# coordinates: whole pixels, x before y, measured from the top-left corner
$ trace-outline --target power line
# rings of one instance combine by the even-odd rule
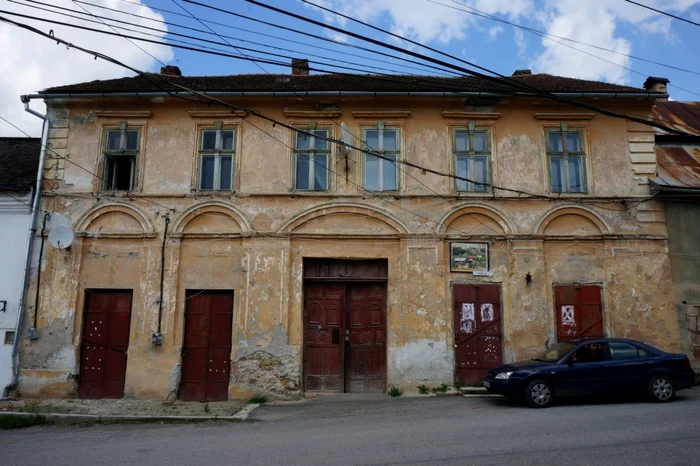
[[[495,75],[494,77],[437,59],[408,50],[404,50],[396,46],[373,39],[362,35],[289,12],[260,2],[256,0],[245,0],[245,1],[282,14],[288,16],[351,36],[367,42],[397,51],[405,53],[442,66],[451,68],[473,76],[507,85],[511,83],[510,87],[528,91],[533,94],[598,112],[604,115],[617,118],[621,118],[669,131],[675,134],[684,134],[683,132],[671,127],[643,119],[635,116],[612,111],[583,102],[573,100],[543,91],[533,86],[525,84],[519,81],[496,72],[445,53],[433,48],[419,43],[348,16],[336,12],[330,9],[316,5],[315,6],[340,16],[386,33],[427,49]],[[206,4],[192,0],[182,0],[186,2],[208,7]],[[300,0],[307,3],[307,0]]]
[[[58,15],[87,22],[103,24],[107,26],[130,42],[138,47],[131,39],[119,33],[116,29],[132,32],[165,40],[163,34],[187,38],[203,42],[236,48],[226,40],[227,44],[209,40],[194,36],[132,23],[134,21],[125,21],[98,15],[88,11],[86,13],[33,0],[26,0],[32,3],[48,6],[52,8],[79,14],[92,16],[100,21],[95,21],[66,13],[36,6],[23,4],[16,0],[7,0],[10,2]],[[123,14],[152,20],[162,24],[185,28],[191,30],[205,34],[216,35],[223,39],[227,38],[272,49],[295,53],[299,51],[230,36],[221,35],[200,29],[174,24],[124,12],[119,12]],[[357,66],[363,66],[367,68],[395,73],[402,73],[402,71],[395,70],[338,59],[316,54],[304,52],[304,55]],[[219,51],[223,50],[182,40],[167,38],[168,40],[184,44]],[[102,20],[110,21],[156,32],[161,34],[153,34],[121,26],[111,25]],[[88,2],[79,2],[72,0],[76,3],[80,3],[100,7]],[[266,52],[253,49],[247,49],[261,54]],[[165,66],[164,62],[159,63]],[[151,54],[148,55],[155,59]],[[84,9],[80,4],[78,6]],[[384,61],[381,63],[389,63]],[[408,68],[418,69],[413,67]]]
[[[287,66],[287,62],[283,62],[245,55],[236,55],[224,52],[181,45],[121,34],[53,20],[0,10],[11,15],[56,24],[103,34],[129,38],[171,47],[243,60],[253,61],[281,66]],[[537,94],[559,101],[569,102],[573,105],[593,110],[605,115],[628,119],[647,125],[664,129],[671,133],[683,134],[682,132],[674,128],[656,124],[640,118],[611,111],[587,104],[560,97],[544,91],[537,90]],[[411,84],[434,89],[436,88],[443,92],[449,92],[460,96],[460,91],[454,91],[455,86],[442,82],[440,86],[436,86],[435,82],[430,83],[427,79],[411,76]],[[363,77],[367,79],[378,80],[390,82],[396,82],[395,75],[380,73]],[[495,82],[501,85],[508,85],[497,78],[465,70],[480,78]],[[310,67],[311,70],[349,76],[355,76],[357,74],[345,73]],[[347,69],[354,71],[366,71],[339,65],[330,65],[335,67]],[[257,51],[255,52],[282,57],[289,59],[290,57],[278,54]],[[668,121],[655,117],[649,117],[653,120],[667,122]],[[511,95],[513,93],[506,91],[498,91],[504,94]],[[530,89],[538,89],[532,86],[521,84]],[[247,50],[256,50],[247,48],[241,48]],[[387,79],[379,77],[384,75]],[[503,78],[512,81],[510,78]]]
[[[394,160],[376,152],[367,150],[331,137],[323,137],[295,127],[265,115],[260,112],[238,105],[232,104],[168,80],[159,75],[151,75],[152,78],[157,79],[199,97],[218,104],[226,108],[245,112],[272,123],[293,131],[354,149],[394,163],[399,163],[420,170],[424,173],[428,173],[463,181],[482,186],[488,186],[495,190],[500,190],[521,195],[526,195],[534,198],[560,201],[562,197],[536,194],[521,190],[498,186],[490,183],[486,183],[424,167],[402,159]],[[58,43],[91,55],[130,70],[140,75],[148,74],[117,60],[107,55],[78,46],[59,38],[54,35],[45,33],[31,26],[0,17],[0,20],[4,21],[42,36]]]
[[[407,175],[414,179],[444,200],[446,202],[454,207],[458,207],[446,198],[432,189],[432,188],[425,184],[421,182],[418,178],[414,177],[406,170],[401,170]],[[174,0],[171,1],[177,5],[181,8],[191,16],[202,24],[214,33],[218,35],[214,30],[205,24],[200,21],[200,19],[193,15],[185,8]],[[494,230],[490,227],[482,222],[474,215],[470,213],[466,213],[472,217],[480,223],[495,233],[500,235],[500,233]],[[298,93],[294,92],[302,101],[306,103],[313,108],[316,109],[316,106],[314,105],[302,96],[299,96]],[[265,73],[269,74],[265,68],[260,64],[256,63],[257,66]],[[333,118],[329,119],[337,126],[342,126]],[[363,141],[354,134],[350,133],[357,140],[359,140],[361,145]],[[321,109],[321,113],[327,118],[329,117]],[[399,165],[393,164],[397,169],[402,167]],[[369,147],[374,152],[376,152],[376,149]],[[349,182],[349,181],[346,175],[345,179]],[[292,150],[294,153],[294,149],[290,147]],[[316,160],[314,157],[314,163]],[[222,37],[223,40],[227,41]],[[348,156],[346,153],[346,157]]]
[[[465,9],[459,8],[433,0],[426,0],[427,2],[467,13],[479,17],[485,18],[515,27],[543,37],[546,36],[589,47],[614,54],[645,62],[664,67],[700,76],[700,72],[691,70],[677,66],[655,61],[642,57],[628,54],[600,46],[553,34],[512,22],[500,17],[486,13],[471,6],[461,3],[457,0],[449,0]]]
[[[126,40],[153,59],[158,62],[163,66],[167,65],[162,61],[144,49],[134,42],[127,38]],[[104,25],[109,27],[116,32],[118,32],[112,26],[108,24],[101,20],[100,20]],[[76,4],[85,11],[93,16],[96,16],[91,14],[86,8],[79,4]]]
[[[86,168],[59,154],[53,149],[45,145],[41,144],[42,147],[52,152],[57,157],[79,168],[92,175],[96,178],[108,184],[108,181]],[[125,197],[130,198],[140,199],[171,211],[176,211],[173,208],[163,205],[144,197],[139,196],[129,192],[125,192]],[[4,121],[23,134],[28,137],[32,137],[30,135],[13,123],[0,115],[0,119]],[[0,20],[8,22],[12,24],[18,24],[4,18],[0,16]],[[45,36],[49,37],[51,36],[47,35]],[[64,44],[68,45],[69,43]]]
[[[446,72],[454,73],[454,72],[406,58],[399,58],[393,55],[380,51],[354,44],[347,43],[319,35],[291,28],[249,16],[210,6],[209,8],[260,24],[262,24],[322,41],[332,43],[339,46],[360,50],[414,64],[422,66],[421,71],[425,71],[425,68]],[[276,36],[272,36],[255,31],[235,27],[228,24],[207,20],[201,20],[207,23],[242,31],[249,33],[262,35],[268,37],[280,40],[303,44],[286,38]],[[182,17],[188,18],[187,15],[169,10],[149,5],[150,9]],[[143,4],[127,0],[120,0],[125,3],[143,6]],[[103,6],[93,5],[106,9],[119,12],[121,10],[116,10]],[[72,0],[81,3],[87,3],[80,0]],[[369,58],[357,55],[356,56],[364,58]],[[418,68],[410,67],[414,69]]]
[[[484,13],[472,7],[464,6],[474,11],[456,7],[432,0],[426,0],[427,2],[470,14],[506,24],[521,29],[550,41],[580,52],[592,57],[626,70],[641,76],[648,76],[643,73],[624,65],[615,62],[578,48],[555,39],[553,37],[561,38],[558,36],[554,36],[547,33],[513,23],[502,19],[495,16]],[[626,57],[633,58],[632,56],[593,45],[565,38],[561,39],[599,49]],[[675,85],[669,85],[669,87],[674,87],[680,90],[700,97],[700,93],[695,92]],[[676,67],[660,64],[660,65],[698,75],[700,76],[700,73],[695,72]],[[455,3],[463,5],[455,0],[450,0]],[[657,63],[649,60],[641,59],[648,62]]]
[[[700,23],[695,22],[679,16],[657,9],[651,7],[631,0],[625,0],[627,2],[641,7],[661,14],[681,21],[700,27]]]

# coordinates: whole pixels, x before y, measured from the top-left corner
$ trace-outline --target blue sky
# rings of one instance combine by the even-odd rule
[[[539,72],[626,84],[640,87],[648,75],[668,77],[671,81],[670,94],[676,100],[700,100],[700,75],[667,68],[630,58],[636,56],[700,73],[700,55],[697,51],[700,35],[700,27],[678,21],[621,0],[382,0],[309,0],[506,75],[524,67]],[[89,0],[81,4],[68,0],[39,0],[76,11],[75,15],[91,19],[85,11],[128,22],[131,28],[144,26],[222,41],[217,36],[158,23],[163,20],[206,31],[206,26],[187,16],[181,5],[201,20],[219,22],[225,25],[208,24],[215,32],[240,39],[292,50],[288,52],[230,39],[231,44],[282,54],[269,59],[285,62],[284,66],[254,63],[149,44],[140,44],[146,53],[124,39],[18,18],[45,31],[52,29],[56,35],[115,57],[141,69],[157,71],[163,63],[178,65],[186,75],[219,75],[245,73],[289,73],[289,57],[308,57],[312,67],[330,68],[313,62],[343,60],[361,63],[347,66],[371,72],[370,65],[390,69],[394,72],[422,73],[405,67],[402,60],[376,56],[364,51],[314,39],[177,0]],[[131,75],[128,71],[53,44],[28,32],[0,24],[0,45],[5,53],[0,68],[0,115],[15,121],[26,131],[37,134],[37,124],[23,112],[18,96],[56,85]],[[301,30],[357,46],[380,48],[318,26],[314,26],[239,0],[202,0],[207,4],[290,28]],[[389,43],[433,56],[436,54],[304,4],[299,0],[261,0],[271,5]],[[572,49],[517,28],[453,8],[475,9],[533,29],[611,50],[615,53],[573,43],[568,44],[587,53]],[[639,2],[700,22],[700,0],[639,0]],[[109,30],[102,23],[93,24],[30,8],[26,0],[0,0],[4,9]],[[0,135],[18,135],[16,131],[0,121]],[[206,46],[237,52],[229,46],[199,43]],[[186,39],[155,32],[160,37],[190,41]],[[130,13],[125,15],[96,5]],[[310,54],[323,55],[330,59],[315,58]],[[259,34],[278,36],[281,40]],[[246,54],[263,56],[246,50]]]

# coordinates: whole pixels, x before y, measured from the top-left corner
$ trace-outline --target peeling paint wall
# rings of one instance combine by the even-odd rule
[[[278,397],[299,397],[303,389],[303,259],[307,257],[346,259],[387,259],[389,266],[387,289],[387,383],[412,391],[420,384],[452,383],[454,374],[452,287],[457,284],[493,283],[501,285],[503,358],[507,361],[528,357],[556,340],[553,286],[560,284],[596,284],[602,286],[606,334],[639,338],[669,350],[679,350],[679,329],[673,300],[663,204],[634,200],[649,193],[643,143],[653,132],[599,115],[568,122],[584,131],[588,193],[549,200],[498,190],[492,193],[455,193],[453,180],[409,168],[400,171],[400,192],[378,195],[362,192],[363,156],[356,152],[331,151],[329,192],[306,193],[293,191],[292,132],[254,118],[190,106],[171,98],[158,105],[144,100],[113,99],[50,105],[52,149],[98,175],[104,171],[100,148],[105,129],[123,122],[142,131],[135,196],[101,192],[101,180],[50,154],[44,174],[46,192],[42,206],[75,230],[78,237],[69,251],[45,250],[38,314],[39,340],[22,339],[20,391],[24,396],[77,396],[84,296],[92,289],[132,289],[133,295],[125,396],[142,399],[174,399],[180,384],[187,290],[234,290],[233,323],[229,397],[247,397],[259,392]],[[450,134],[470,121],[490,131],[492,183],[548,196],[548,170],[543,132],[561,121],[536,119],[534,113],[572,111],[544,101],[504,101],[489,108],[489,118],[443,117],[443,109],[465,112],[461,99],[387,98],[380,101],[360,98],[334,101],[354,135],[381,119],[386,125],[401,128],[402,158],[446,173],[453,170]],[[237,131],[234,191],[211,193],[197,191],[197,133],[219,121]],[[491,277],[449,271],[450,241],[489,242]],[[306,117],[290,116],[286,108],[309,110],[295,99],[259,99],[236,100],[272,117],[302,127],[312,121],[339,137],[339,128],[321,114]],[[152,345],[151,337],[158,327],[160,266],[165,214],[172,219],[166,240],[162,323],[163,345]],[[651,102],[638,102],[619,109],[642,115],[650,109]],[[352,114],[370,109],[380,116]],[[29,295],[36,286],[35,268]]]

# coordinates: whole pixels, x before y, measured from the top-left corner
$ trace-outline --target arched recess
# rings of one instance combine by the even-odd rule
[[[464,235],[464,233],[477,236],[494,236],[511,235],[516,234],[516,227],[507,219],[503,213],[489,206],[481,204],[469,203],[457,207],[446,214],[438,224],[436,230],[438,234],[455,235]]]
[[[594,235],[609,234],[613,232],[609,225],[594,211],[584,206],[560,206],[549,211],[544,216],[535,226],[533,233],[537,235],[560,236],[587,236]]]
[[[125,235],[142,234],[150,235],[154,234],[154,228],[152,223],[145,214],[135,207],[129,204],[117,203],[98,205],[81,217],[77,223],[76,232],[91,235],[97,234],[104,235]]]
[[[406,233],[410,230],[400,219],[376,207],[352,203],[344,203],[340,204],[326,204],[312,208],[297,215],[279,227],[278,233],[315,234],[331,234],[393,235]]]
[[[250,223],[242,212],[234,206],[222,202],[210,201],[196,205],[185,211],[175,224],[173,230],[175,234],[219,234],[246,233],[251,231]]]

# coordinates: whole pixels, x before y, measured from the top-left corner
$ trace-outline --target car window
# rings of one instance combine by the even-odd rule
[[[612,360],[623,360],[636,359],[640,357],[646,357],[646,355],[640,355],[639,352],[647,353],[643,350],[639,349],[634,345],[622,342],[609,342],[610,355]]]
[[[607,359],[605,348],[605,343],[591,343],[583,346],[579,348],[574,352],[573,357],[577,359],[575,360],[580,363],[591,362],[597,362],[606,361]]]

